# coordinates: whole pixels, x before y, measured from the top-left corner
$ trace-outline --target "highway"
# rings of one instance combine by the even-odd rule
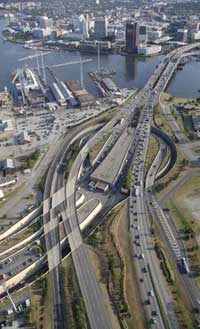
[[[62,215],[68,240],[72,251],[72,255],[81,291],[84,299],[89,320],[92,328],[96,326],[100,328],[109,328],[110,326],[105,310],[101,301],[99,290],[96,281],[96,279],[90,266],[88,256],[84,246],[79,228],[76,211],[75,200],[75,195],[77,178],[81,165],[88,154],[90,148],[94,146],[100,139],[99,135],[105,131],[108,132],[113,126],[112,124],[113,120],[101,129],[99,134],[90,140],[80,152],[74,163],[67,182],[66,189],[67,210],[62,212]],[[167,77],[162,80],[158,78],[162,72],[168,75],[175,71],[175,64],[171,65],[170,59],[172,58],[172,54],[170,54],[160,64],[152,77],[148,82],[142,92],[138,95],[138,99],[131,104],[133,108],[129,105],[129,116],[126,123],[128,123],[134,114],[134,109],[138,103],[146,104],[143,112],[140,118],[140,122],[146,121],[146,125],[137,126],[138,138],[143,131],[147,131],[145,141],[143,144],[147,150],[149,140],[150,128],[154,105],[158,103],[158,98],[161,91],[167,83]],[[167,311],[167,307],[170,302],[166,295],[166,289],[163,290],[163,282],[157,281],[160,282],[158,291],[158,295],[161,295],[166,302],[165,312]],[[138,205],[141,209],[141,213],[146,214],[144,207],[144,200],[138,200]],[[161,280],[162,275],[157,276],[157,270],[153,267],[152,271],[157,278]],[[159,322],[160,328],[164,327],[163,318],[159,317]],[[123,118],[120,112],[115,118],[117,120]],[[174,317],[169,314],[169,318],[173,323]],[[144,182],[144,174],[141,170],[142,180]],[[145,224],[147,224],[146,216],[143,215]],[[151,88],[154,88],[154,95],[152,96]],[[149,320],[154,322],[155,318]],[[134,136],[136,137],[137,133]]]
[[[49,270],[50,272],[52,288],[53,316],[54,329],[65,329],[65,318],[64,311],[63,294],[60,265],[61,259],[60,237],[59,226],[59,213],[55,213],[55,210],[52,209],[61,195],[55,193],[63,187],[63,172],[58,172],[57,168],[62,158],[63,161],[63,153],[65,158],[70,147],[74,142],[76,140],[83,137],[86,134],[94,130],[94,127],[88,127],[87,123],[85,130],[83,126],[71,136],[65,139],[62,144],[59,151],[54,159],[48,172],[47,178],[46,180],[44,193],[43,212],[43,217],[45,238],[47,253]],[[95,125],[95,129],[97,128]]]
[[[189,48],[184,46],[180,51],[176,52],[173,57],[173,53],[168,54],[157,68],[153,75],[147,83],[144,89],[143,88],[145,102],[146,104],[140,117],[139,123],[137,127],[138,143],[132,170],[132,184],[130,202],[130,221],[132,217],[132,228],[136,227],[133,223],[135,215],[136,226],[142,226],[142,237],[141,242],[133,241],[142,249],[144,258],[147,258],[152,277],[156,284],[157,293],[158,299],[160,299],[166,315],[167,315],[170,327],[177,327],[176,319],[172,310],[169,306],[171,304],[166,287],[164,288],[162,275],[159,271],[158,262],[153,260],[151,257],[153,247],[152,245],[148,248],[149,239],[151,240],[150,224],[148,210],[146,203],[146,195],[144,189],[145,178],[144,175],[144,166],[147,148],[149,143],[150,128],[153,111],[154,106],[159,102],[159,98],[160,92],[164,90],[172,76],[175,70],[181,54]],[[170,243],[173,247],[173,251],[176,252],[176,256],[180,259],[181,253],[179,246],[168,224],[166,224],[162,215],[162,211],[158,208],[161,212],[158,217],[161,218],[162,225],[165,225],[165,234],[170,232]],[[158,318],[149,317],[149,322],[152,323],[160,328],[165,328],[166,324],[162,315],[162,311],[158,302],[153,307],[157,307]],[[156,174],[157,165],[154,167],[148,177],[147,187],[152,185],[151,173],[155,178],[154,170]],[[156,161],[162,159],[162,149],[156,159]],[[150,289],[150,282],[148,279],[148,289]],[[151,189],[148,194],[151,196]],[[195,300],[199,297],[196,294]],[[147,231],[143,231],[145,227]],[[136,237],[140,236],[140,232]],[[148,317],[150,316],[147,310]],[[148,252],[144,253],[146,249]],[[169,309],[171,310],[169,315]],[[158,313],[159,308],[160,313]],[[158,166],[159,169],[160,164]]]
[[[176,237],[160,208],[152,192],[152,188],[157,171],[166,151],[165,146],[161,147],[146,179],[147,193],[145,189],[145,176],[144,167],[149,140],[151,124],[154,108],[159,103],[159,95],[166,87],[173,74],[182,55],[199,44],[186,46],[172,52],[165,56],[143,89],[135,97],[132,101],[116,113],[115,117],[106,124],[83,146],[73,164],[66,184],[64,174],[64,168],[67,162],[71,145],[78,139],[90,133],[96,129],[95,124],[99,121],[97,119],[80,127],[73,133],[60,142],[58,151],[49,168],[45,184],[43,207],[44,230],[49,268],[51,278],[53,309],[53,321],[55,329],[64,329],[66,321],[64,311],[62,282],[60,269],[61,255],[59,221],[63,220],[65,231],[70,247],[79,285],[84,301],[91,329],[110,329],[111,325],[105,309],[95,275],[92,269],[86,249],[84,245],[77,216],[76,195],[79,174],[81,167],[89,152],[102,138],[104,134],[110,133],[112,137],[106,147],[108,148],[103,156],[98,157],[94,164],[93,169],[106,157],[106,153],[114,146],[120,136],[131,124],[136,108],[140,107],[140,115],[138,123],[131,133],[132,142],[127,150],[124,160],[115,180],[113,191],[117,191],[126,169],[133,156],[132,183],[130,198],[130,216],[131,232],[134,248],[137,271],[141,289],[142,296],[146,310],[149,324],[161,329],[166,327],[166,316],[171,328],[178,328],[174,314],[170,295],[164,281],[155,253],[151,235],[150,218],[149,208],[156,210],[158,220],[171,247],[172,252],[176,259],[180,258],[182,250]],[[184,287],[187,291],[194,306],[199,297],[192,280],[188,277],[181,278],[184,282]],[[121,129],[114,127],[120,120],[124,120]],[[150,201],[154,207],[149,207]]]

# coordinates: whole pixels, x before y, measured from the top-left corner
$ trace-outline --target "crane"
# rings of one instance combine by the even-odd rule
[[[18,62],[24,61],[35,58],[37,59],[37,69],[40,73],[40,68],[43,74],[43,79],[45,83],[47,82],[46,79],[45,67],[44,62],[44,56],[48,55],[51,52],[47,51],[49,52],[43,52],[32,55],[19,59],[18,58]],[[58,64],[53,64],[55,65],[48,66],[48,68],[57,68],[69,65],[80,64],[80,80],[82,88],[84,88],[83,73],[83,64],[86,63],[93,61],[94,60],[90,58],[86,59],[83,60],[80,54],[80,59],[75,61],[70,62],[66,62]],[[40,55],[41,57],[41,68],[39,65],[38,56]]]

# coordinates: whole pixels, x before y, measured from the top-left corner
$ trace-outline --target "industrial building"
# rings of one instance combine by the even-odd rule
[[[93,95],[89,94],[87,90],[82,88],[80,82],[77,80],[70,80],[65,82],[67,86],[70,90],[81,107],[86,107],[90,105],[94,104],[95,100],[95,98]]]
[[[137,49],[139,44],[139,26],[137,22],[126,21],[126,32],[125,36],[126,42],[126,46],[125,48],[127,53],[137,53]]]
[[[104,160],[102,161],[92,174],[91,176],[91,180],[103,183],[103,185],[105,189],[107,185],[112,188],[115,184],[118,178],[124,163],[126,159],[126,157],[131,145],[133,137],[133,129],[129,128],[124,131],[115,144]],[[117,162],[116,160],[117,157]]]
[[[53,82],[51,89],[57,103],[62,106],[66,106],[68,104],[73,107],[78,105],[78,103],[72,93],[67,87],[65,83],[62,81],[58,81],[60,82]]]
[[[116,92],[118,89],[116,85],[112,79],[108,78],[104,78],[104,80],[103,78],[101,82],[103,86],[103,88],[104,88],[109,92]]]

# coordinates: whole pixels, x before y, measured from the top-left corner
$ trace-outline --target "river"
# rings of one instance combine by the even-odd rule
[[[161,58],[161,56],[147,58],[128,56],[124,56],[111,54],[109,55],[101,55],[101,67],[113,69],[117,72],[113,79],[119,87],[136,88],[142,88],[155,69]],[[20,59],[36,53],[32,50],[28,50],[23,47],[23,45],[12,43],[8,41],[4,41],[2,37],[0,37],[0,90],[7,86],[9,90],[13,89],[11,73],[21,66],[24,65],[36,66],[36,59],[28,60],[21,62],[17,62]],[[198,97],[198,89],[200,89],[200,63],[195,62],[185,65],[184,70],[180,72],[177,72],[168,89],[173,95],[191,97]],[[45,56],[45,65],[50,65],[79,60],[79,52],[58,51],[56,52],[52,52]],[[83,54],[82,59],[91,58],[92,61],[84,64],[84,85],[89,91],[96,95],[98,94],[94,83],[87,73],[97,68],[97,58],[96,54]],[[80,69],[79,64],[74,64],[54,69],[58,77],[63,80],[80,79]],[[6,19],[0,19],[0,35],[2,30],[7,24]]]

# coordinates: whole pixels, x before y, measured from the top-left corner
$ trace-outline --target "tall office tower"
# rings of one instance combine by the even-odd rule
[[[107,33],[108,21],[106,16],[104,17],[99,17],[95,18],[95,38],[98,39],[102,39],[106,37],[107,37]]]
[[[139,26],[137,22],[133,22],[127,21],[126,24],[126,52],[129,53],[137,53],[137,49],[139,44]]]
[[[81,15],[80,18],[80,32],[83,36],[84,38],[88,38],[89,36],[89,20],[88,15]]]

